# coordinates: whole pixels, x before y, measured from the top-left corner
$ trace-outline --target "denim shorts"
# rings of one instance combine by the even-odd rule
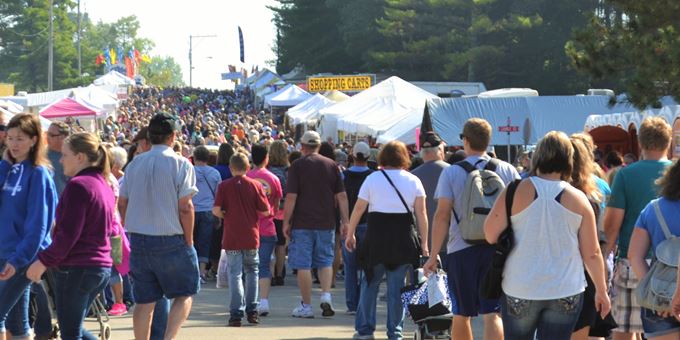
[[[680,331],[680,322],[672,316],[667,318],[664,318],[658,315],[652,310],[642,308],[641,313],[641,318],[645,336],[649,338],[662,336],[668,334]]]
[[[569,340],[579,316],[583,303],[583,292],[575,295],[562,298],[547,300],[528,300],[505,295],[501,297],[502,317],[505,339],[514,340],[533,340],[536,334],[536,339]]]
[[[293,229],[291,232],[291,239],[288,248],[288,258],[289,264],[292,269],[307,270],[314,268],[323,268],[332,266],[334,260],[335,230],[333,229],[324,230],[308,229]]]
[[[277,243],[277,236],[260,236],[260,246],[258,251],[259,261],[259,278],[272,278],[271,267],[271,256]]]
[[[164,296],[170,299],[195,295],[200,289],[198,260],[195,249],[187,245],[183,235],[163,236],[155,236],[130,233],[130,243],[131,247],[130,262],[130,274],[134,283],[133,293],[136,302],[142,304],[155,302]]]

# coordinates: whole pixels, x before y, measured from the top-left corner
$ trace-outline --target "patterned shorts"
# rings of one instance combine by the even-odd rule
[[[641,308],[637,300],[635,289],[638,284],[638,280],[633,271],[629,263],[626,259],[618,259],[614,269],[612,293],[612,315],[619,327],[612,331],[624,333],[642,333],[643,331],[641,316]]]

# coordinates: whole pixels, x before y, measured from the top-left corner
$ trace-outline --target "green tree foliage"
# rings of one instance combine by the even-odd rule
[[[180,65],[171,57],[165,57],[153,56],[150,63],[143,63],[141,67],[140,74],[145,77],[147,84],[163,87],[178,86],[184,86],[182,71]]]
[[[274,9],[279,36],[275,49],[278,57],[277,71],[284,73],[298,65],[303,65],[308,73],[321,72],[348,73],[362,71],[397,75],[407,80],[482,81],[490,88],[505,87],[530,87],[538,89],[542,94],[561,94],[581,92],[588,86],[588,77],[576,73],[564,51],[565,43],[570,39],[573,29],[587,25],[590,14],[595,12],[599,0],[551,1],[547,0],[337,0],[279,0],[280,6]],[[316,51],[329,52],[332,57]]]
[[[601,9],[586,28],[579,31],[567,46],[568,55],[576,66],[598,80],[620,79],[620,89],[627,93],[629,101],[638,107],[643,108],[649,105],[658,105],[660,97],[669,95],[680,101],[680,23],[676,14],[680,9],[680,2],[672,0],[651,0],[643,1],[621,0],[606,0]]]

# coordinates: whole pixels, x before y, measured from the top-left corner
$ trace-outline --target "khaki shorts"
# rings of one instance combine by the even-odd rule
[[[641,317],[641,308],[637,300],[637,296],[635,292],[639,281],[635,275],[627,259],[618,259],[615,265],[612,283],[612,305],[611,314],[619,327],[612,331],[624,333],[643,333]]]

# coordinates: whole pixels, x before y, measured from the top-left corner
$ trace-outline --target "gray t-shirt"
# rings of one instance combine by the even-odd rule
[[[69,178],[64,175],[64,171],[63,166],[60,161],[62,156],[61,152],[57,152],[50,149],[47,154],[48,158],[52,165],[52,176],[59,196],[61,195]]]
[[[439,179],[435,196],[436,199],[443,198],[453,200],[454,206],[454,210],[459,217],[463,209],[463,204],[461,196],[463,194],[467,173],[462,167],[454,165],[444,169]],[[449,254],[473,246],[462,239],[455,216],[452,214],[450,223],[448,244],[447,245],[447,251]],[[512,181],[520,178],[516,169],[510,164],[500,160],[496,172],[506,185]],[[480,169],[484,167],[491,158],[486,155],[482,156],[469,156],[464,160],[471,164],[475,164]],[[481,158],[481,162],[477,163]]]
[[[442,171],[450,166],[449,164],[441,160],[437,160],[433,161],[429,161],[419,166],[411,172],[414,175],[420,179],[424,187],[426,194],[426,205],[428,220],[430,228],[428,230],[428,244],[431,250],[432,232],[432,227],[434,219],[434,215],[437,207],[437,201],[435,198],[435,192]]]

